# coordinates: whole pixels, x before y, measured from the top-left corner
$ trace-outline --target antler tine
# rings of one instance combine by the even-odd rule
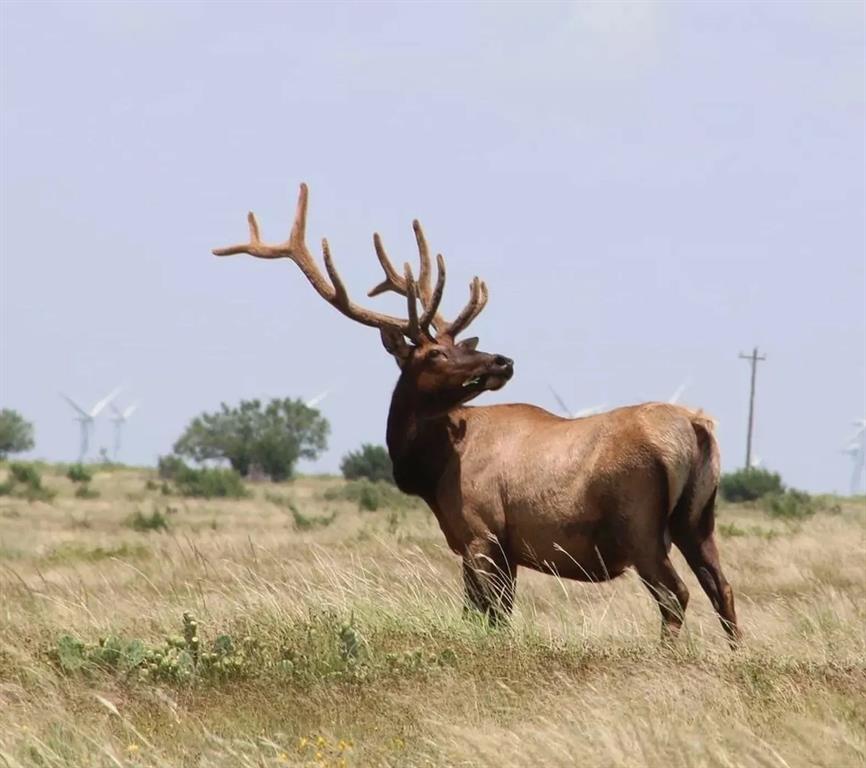
[[[414,219],[413,228],[418,246],[420,266],[419,277],[415,284],[417,293],[426,314],[431,315],[426,325],[422,323],[422,330],[432,325],[437,333],[448,327],[447,321],[438,313],[438,305],[441,300],[441,293],[437,300],[431,286],[431,271],[429,251],[423,231],[419,222]],[[369,291],[367,295],[372,297],[391,291],[405,297],[407,296],[407,284],[405,278],[399,275],[390,260],[378,233],[374,233],[374,246],[376,254],[385,274],[385,279]],[[440,273],[437,277],[437,287],[440,280],[444,280],[444,261],[439,269]],[[427,313],[430,306],[434,307],[432,313]]]
[[[414,218],[412,225],[419,253],[420,268],[418,284],[425,304],[430,299],[430,277],[431,269],[428,245],[423,230],[419,221]]]
[[[445,323],[438,314],[438,308],[441,302],[443,296],[446,276],[446,272],[444,259],[441,254],[437,254],[437,280],[435,288],[427,301],[426,300],[424,311],[419,321],[421,330],[429,335],[429,328],[432,323],[437,330],[444,327]],[[442,325],[437,325],[437,318],[441,320]]]
[[[288,258],[294,261],[320,296],[349,318],[367,326],[398,331],[414,341],[420,341],[416,306],[414,321],[411,314],[408,320],[366,309],[353,303],[334,265],[327,240],[322,243],[325,265],[330,281],[323,275],[307,247],[305,239],[308,192],[307,184],[301,184],[296,213],[289,239],[278,245],[270,245],[261,241],[258,224],[253,213],[248,214],[250,237],[249,243],[214,249],[213,253],[218,256],[228,256],[242,253],[265,259]]]
[[[409,327],[412,332],[409,337],[416,341],[420,338],[422,330],[419,321],[417,310],[417,286],[409,263],[404,263],[404,274],[409,322]]]
[[[405,296],[405,285],[404,278],[400,277],[393,266],[384,248],[381,238],[378,233],[374,233],[373,238],[375,251],[378,259],[385,273],[385,280],[370,290],[367,295],[370,297],[374,297],[389,290]]]
[[[476,276],[473,279],[470,285],[470,298],[466,305],[454,321],[448,327],[445,333],[453,339],[460,333],[467,328],[472,321],[477,317],[486,305],[489,296],[486,284]]]

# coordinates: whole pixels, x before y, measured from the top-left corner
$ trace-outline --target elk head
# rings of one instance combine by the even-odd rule
[[[350,298],[333,262],[327,240],[321,240],[327,277],[322,274],[305,242],[308,190],[306,184],[301,184],[295,220],[288,241],[277,245],[263,243],[254,213],[248,213],[250,239],[248,243],[213,250],[218,257],[243,253],[265,259],[288,258],[295,262],[319,295],[347,317],[366,326],[378,328],[385,348],[394,358],[402,371],[398,386],[412,391],[417,409],[428,414],[440,413],[470,400],[487,390],[498,390],[513,376],[513,361],[506,357],[477,351],[478,338],[469,338],[459,342],[455,339],[482,311],[489,299],[486,284],[477,277],[471,281],[469,301],[453,321],[446,321],[438,311],[445,287],[445,263],[441,254],[437,255],[437,275],[434,287],[431,277],[431,261],[425,237],[417,220],[412,223],[421,259],[417,281],[409,264],[405,263],[403,276],[397,272],[386,253],[378,234],[374,234],[374,247],[386,279],[367,293],[372,297],[391,290],[407,299],[407,315],[405,319],[373,311],[355,304]]]

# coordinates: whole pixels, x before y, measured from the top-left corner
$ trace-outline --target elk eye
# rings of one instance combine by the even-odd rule
[[[428,353],[427,357],[429,360],[445,358],[446,356],[443,351],[437,349],[433,349]]]

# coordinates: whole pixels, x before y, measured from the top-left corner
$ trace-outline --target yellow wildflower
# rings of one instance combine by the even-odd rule
[[[134,743],[130,743],[127,747],[127,751],[132,754],[133,754],[137,753],[140,749],[139,745],[138,745]]]

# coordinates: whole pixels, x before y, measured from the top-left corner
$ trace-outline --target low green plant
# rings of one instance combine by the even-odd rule
[[[754,501],[770,494],[781,494],[785,489],[779,474],[764,469],[752,467],[725,474],[721,477],[719,489],[723,499],[730,502]]]
[[[818,508],[818,503],[808,493],[794,489],[788,489],[783,492],[764,496],[761,503],[764,508],[770,516],[778,518],[797,520],[809,518],[815,514]]]
[[[20,462],[14,462],[9,465],[9,477],[0,487],[0,495],[10,495],[32,501],[49,501],[55,497],[55,492],[43,486],[41,475],[37,467],[33,464]]]
[[[70,465],[66,473],[66,477],[73,482],[85,484],[90,482],[92,479],[92,474],[88,468],[79,463],[77,464]]]
[[[87,483],[79,484],[74,494],[76,498],[87,499],[99,498],[100,494],[98,490],[94,489]]]
[[[329,515],[321,517],[309,516],[304,514],[293,504],[288,508],[293,520],[296,530],[312,530],[329,526],[334,520],[336,516],[336,512],[332,510]]]
[[[382,508],[393,509],[406,509],[416,506],[415,500],[401,492],[395,487],[389,483],[381,482],[372,482],[366,479],[361,479],[348,482],[342,485],[329,488],[324,492],[323,497],[328,501],[341,500],[355,502],[362,511],[375,511]]]
[[[111,547],[96,546],[90,547],[82,543],[73,541],[64,543],[55,547],[45,556],[46,560],[52,563],[95,562],[114,558],[125,559],[145,559],[151,555],[150,549],[141,544],[132,544],[124,543]]]
[[[146,513],[138,508],[128,520],[128,525],[134,530],[141,532],[146,532],[168,530],[169,524],[167,514],[157,509],[152,510],[150,513]]]
[[[175,493],[180,496],[203,498],[243,498],[249,495],[241,477],[236,471],[229,469],[204,467],[194,468],[187,466],[179,457],[172,455],[161,457],[158,462],[158,474],[164,481],[161,488],[164,495]]]

